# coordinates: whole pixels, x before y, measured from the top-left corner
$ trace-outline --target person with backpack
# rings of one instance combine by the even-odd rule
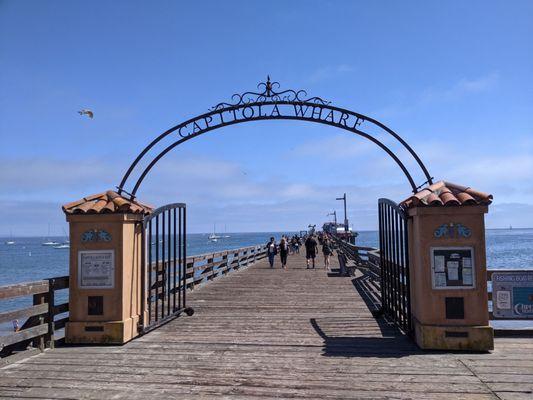
[[[286,268],[287,258],[289,251],[289,245],[288,241],[285,236],[282,236],[281,241],[280,239],[279,250],[281,263],[281,267],[284,269]]]
[[[309,235],[306,240],[305,242],[306,252],[306,257],[307,269],[311,268],[310,267],[310,260],[312,260],[312,267],[314,270],[315,266],[315,260],[317,252],[318,246],[317,242],[314,237],[314,235]]]
[[[274,266],[274,260],[277,253],[277,247],[274,236],[273,238],[272,236],[266,246],[267,248],[267,254],[270,266],[272,269]]]

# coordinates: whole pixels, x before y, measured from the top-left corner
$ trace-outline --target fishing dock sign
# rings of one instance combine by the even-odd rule
[[[516,319],[533,319],[533,270],[525,271],[501,272],[495,272],[492,274],[493,308],[493,314],[495,318]]]

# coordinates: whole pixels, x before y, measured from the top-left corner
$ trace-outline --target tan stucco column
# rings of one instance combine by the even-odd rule
[[[487,205],[463,205],[454,207],[439,206],[435,207],[420,206],[409,209],[409,249],[411,272],[411,307],[417,344],[424,349],[469,350],[485,351],[493,349],[493,329],[489,326],[484,215],[488,210]]]
[[[70,226],[70,258],[69,321],[66,326],[65,337],[67,343],[104,343],[123,344],[138,335],[138,325],[141,308],[140,288],[141,280],[141,264],[142,220],[146,211],[140,205],[129,203],[112,191],[63,206]]]

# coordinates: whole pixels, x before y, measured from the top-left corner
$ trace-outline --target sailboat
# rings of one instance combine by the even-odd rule
[[[216,224],[214,224],[213,234],[209,235],[208,239],[213,242],[217,242],[221,237],[222,236],[216,235]]]
[[[10,238],[4,242],[7,245],[13,245],[15,244],[15,240],[14,242],[12,235],[12,231],[10,231]]]
[[[70,242],[68,238],[68,236],[64,228],[63,231],[65,235],[65,241],[62,243],[58,245],[54,245],[53,248],[56,249],[69,249],[70,247]]]
[[[60,245],[60,243],[49,239],[50,235],[50,224],[48,224],[48,236],[45,242],[42,243],[43,246],[56,246]]]
[[[227,228],[225,224],[224,234],[225,233],[223,236],[223,238],[228,238],[231,236],[227,234]]]

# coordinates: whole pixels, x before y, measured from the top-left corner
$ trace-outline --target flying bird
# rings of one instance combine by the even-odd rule
[[[90,116],[88,117],[92,119],[94,117],[94,113],[90,110],[86,109],[82,109],[82,110],[77,112],[81,115],[85,115]]]

